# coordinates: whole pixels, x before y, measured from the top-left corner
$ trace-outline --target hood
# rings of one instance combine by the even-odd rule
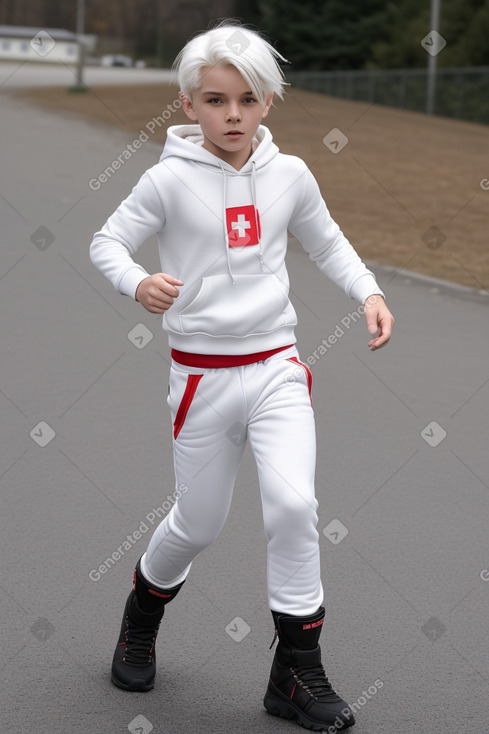
[[[227,178],[235,176],[249,176],[252,203],[255,214],[255,226],[258,233],[259,257],[262,270],[265,270],[263,258],[256,190],[256,172],[271,162],[280,151],[273,141],[272,134],[267,127],[260,125],[252,143],[252,154],[246,163],[239,171],[212,153],[203,148],[204,139],[200,125],[187,125],[170,126],[167,131],[167,139],[160,159],[161,163],[172,157],[179,157],[220,171],[222,175],[222,206],[223,240],[226,252],[228,271],[234,285],[235,282],[230,261],[229,234],[226,223],[227,189]]]
[[[200,125],[194,125],[182,125],[170,126],[167,130],[167,139],[162,153],[160,157],[160,162],[170,157],[175,156],[186,159],[216,168],[217,167],[229,174],[240,175],[251,173],[254,167],[258,170],[268,164],[280,151],[273,141],[272,134],[267,127],[260,125],[253,141],[253,153],[242,169],[238,171],[230,165],[202,147],[204,140]]]

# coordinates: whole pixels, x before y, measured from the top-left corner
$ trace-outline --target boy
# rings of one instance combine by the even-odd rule
[[[261,125],[269,110],[275,93],[283,97],[284,78],[276,60],[286,61],[255,32],[226,23],[190,40],[176,60],[182,107],[193,124],[170,127],[160,162],[144,174],[129,196],[93,238],[91,260],[122,294],[131,296],[152,313],[162,314],[172,352],[168,403],[172,413],[176,485],[188,488],[154,532],[147,550],[136,565],[133,589],[127,600],[112,666],[112,683],[128,691],[150,691],[155,681],[155,640],[165,607],[182,588],[194,557],[216,539],[226,519],[245,441],[229,440],[230,429],[238,427],[249,438],[258,469],[268,547],[268,591],[278,644],[264,701],[267,711],[317,731],[342,729],[354,724],[353,712],[334,691],[322,667],[318,641],[324,617],[314,484],[315,434],[309,368],[300,362],[295,343],[296,314],[288,297],[289,282],[285,264],[287,230],[297,237],[318,267],[352,297],[365,304],[372,351],[388,342],[394,322],[377,284],[329,214],[314,179],[301,159],[280,154],[267,128]],[[149,275],[132,257],[146,239],[157,232],[163,272]]]

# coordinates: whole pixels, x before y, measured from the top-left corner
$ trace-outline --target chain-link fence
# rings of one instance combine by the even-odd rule
[[[423,69],[395,69],[389,70],[339,71],[326,72],[320,71],[288,72],[287,81],[298,88],[344,98],[423,112],[426,111],[427,83],[427,71]],[[437,76],[435,114],[482,123],[489,123],[489,67],[438,68]]]

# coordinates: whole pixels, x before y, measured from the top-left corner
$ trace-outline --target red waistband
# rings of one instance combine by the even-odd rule
[[[216,368],[226,368],[246,365],[265,360],[277,353],[291,348],[293,344],[282,347],[257,353],[241,355],[215,355],[199,354],[182,352],[178,350],[172,349],[171,354],[172,359],[180,364],[191,367],[215,369]]]

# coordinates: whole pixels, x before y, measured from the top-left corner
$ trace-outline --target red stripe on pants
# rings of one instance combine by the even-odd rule
[[[303,368],[306,374],[309,394],[311,401],[311,406],[312,404],[312,374],[309,368],[296,357],[292,357],[286,360],[297,364]]]
[[[203,375],[199,375],[189,374],[186,387],[174,421],[173,431],[174,439],[178,437],[179,433],[182,428],[199,383]]]

